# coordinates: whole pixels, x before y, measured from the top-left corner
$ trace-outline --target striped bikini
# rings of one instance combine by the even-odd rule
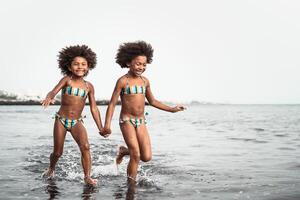
[[[121,89],[121,93],[120,94],[121,96],[126,95],[130,95],[141,94],[145,95],[146,93],[146,85],[145,80],[141,77],[144,83],[144,85],[139,85],[129,86],[128,79],[130,78],[126,75],[127,78],[126,83],[126,87]],[[122,124],[128,122],[129,122],[136,128],[140,126],[142,124],[147,124],[147,122],[145,118],[140,118],[136,117],[134,118],[124,117],[119,119],[119,123]]]
[[[82,97],[84,99],[87,97],[88,91],[81,88],[71,87],[73,86],[68,86],[62,89],[62,95],[77,96]]]
[[[126,95],[140,94],[144,94],[145,96],[146,92],[146,84],[144,79],[140,76],[140,77],[143,81],[144,84],[142,86],[140,85],[129,86],[129,79],[128,75],[125,75],[127,79],[126,80],[126,87],[121,89],[121,93],[120,94],[121,96]]]
[[[129,122],[136,128],[138,128],[141,124],[145,124],[146,126],[147,122],[145,118],[129,118],[123,117],[125,118],[120,118],[119,121],[120,124],[127,123],[125,122]]]
[[[67,131],[70,131],[72,127],[73,128],[76,124],[78,122],[83,122],[83,118],[85,117],[81,117],[77,119],[69,119],[61,116],[60,114],[56,113],[55,116],[56,119],[59,119],[62,124]]]
[[[61,93],[62,95],[75,96],[81,97],[84,101],[85,100],[88,94],[88,90],[86,90],[84,89],[70,86],[70,83],[72,79],[72,76],[68,83],[68,86],[64,87],[66,88],[63,88]],[[56,119],[60,119],[59,120],[67,131],[70,131],[72,127],[74,127],[75,126],[77,122],[83,122],[83,118],[85,117],[81,117],[77,119],[69,119],[60,115],[59,113],[56,113],[55,116]],[[87,89],[88,89],[88,85],[86,81],[84,81],[86,85]]]

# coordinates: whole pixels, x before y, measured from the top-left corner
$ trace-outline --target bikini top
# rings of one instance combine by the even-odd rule
[[[144,94],[145,96],[146,92],[146,85],[145,81],[141,76],[142,81],[143,79],[144,85],[140,86],[142,85],[137,85],[129,86],[128,81],[129,77],[126,75],[127,80],[126,81],[126,87],[121,89],[121,91],[120,95],[136,94]]]
[[[64,88],[62,90],[62,95],[78,96],[84,99],[87,97],[88,92],[89,91],[82,88],[74,87],[70,86],[70,81],[71,83],[72,78],[71,78],[68,83],[68,85]],[[86,81],[84,80],[85,83],[88,90],[88,85]]]

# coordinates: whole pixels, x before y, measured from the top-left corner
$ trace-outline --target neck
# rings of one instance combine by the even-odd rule
[[[70,76],[72,80],[80,80],[84,78],[81,76],[77,76],[73,74]]]
[[[142,76],[138,76],[134,74],[134,73],[129,70],[127,74],[131,77],[134,78],[138,78]]]

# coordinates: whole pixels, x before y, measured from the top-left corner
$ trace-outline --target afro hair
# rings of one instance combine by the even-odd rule
[[[154,51],[151,45],[143,41],[135,41],[137,42],[132,42],[124,43],[120,45],[115,59],[116,59],[116,63],[118,63],[121,67],[122,68],[128,68],[127,64],[131,62],[132,60],[138,56],[146,56],[147,59],[147,63],[151,63],[152,62],[153,52]]]
[[[61,69],[61,73],[64,75],[71,75],[71,71],[70,73],[69,68],[70,67],[72,62],[75,57],[82,57],[86,59],[88,64],[89,69],[94,69],[97,63],[97,58],[96,53],[93,52],[88,46],[84,45],[76,45],[74,46],[69,46],[64,48],[59,52],[58,59],[59,68]]]

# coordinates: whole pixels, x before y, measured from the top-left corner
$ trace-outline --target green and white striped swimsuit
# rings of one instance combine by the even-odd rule
[[[146,93],[146,85],[145,81],[141,76],[141,80],[142,78],[144,84],[142,85],[137,85],[129,86],[128,80],[129,78],[126,74],[127,79],[126,82],[126,86],[124,89],[123,87],[120,94],[121,96],[126,95],[130,95],[141,94],[145,95]],[[147,122],[145,118],[141,118],[135,117],[134,118],[124,117],[125,118],[120,118],[119,121],[120,124],[124,123],[129,122],[136,128],[140,126],[142,124],[147,124]]]

